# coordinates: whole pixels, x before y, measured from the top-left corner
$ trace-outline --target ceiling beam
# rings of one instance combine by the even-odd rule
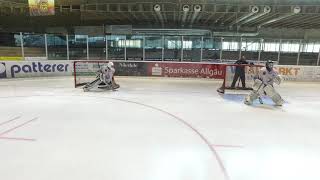
[[[280,16],[277,14],[273,14],[271,13],[267,15],[252,21],[246,24],[246,26],[257,26],[257,24],[260,24],[268,20],[268,19],[272,19],[276,17],[274,16]]]
[[[239,18],[229,24],[230,29],[233,25],[240,23],[240,22],[245,20],[249,18],[258,13],[260,9],[259,8],[258,6],[252,6],[250,10],[250,12]]]
[[[272,25],[273,26],[286,26],[291,24],[298,23],[299,20],[300,22],[310,18],[310,17],[302,15],[301,16],[293,17],[292,17],[288,19],[285,20],[287,21],[280,21]]]
[[[210,21],[216,14],[217,13],[212,13],[212,14],[208,16],[206,20],[205,19],[204,24],[207,24],[209,20]]]
[[[262,27],[263,26],[274,23],[281,20],[285,19],[294,15],[296,15],[291,13],[289,14],[283,15],[278,17],[265,22],[258,25],[258,29]]]

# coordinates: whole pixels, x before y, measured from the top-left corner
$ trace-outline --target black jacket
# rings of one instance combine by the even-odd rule
[[[237,72],[235,73],[244,73],[245,71],[245,67],[243,66],[237,66],[235,71]],[[238,65],[245,64],[250,64],[245,60],[240,60],[242,59],[238,60],[234,63],[236,64],[240,64]]]

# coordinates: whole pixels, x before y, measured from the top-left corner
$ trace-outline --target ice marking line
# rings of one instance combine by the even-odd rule
[[[159,111],[168,115],[172,117],[182,123],[186,126],[188,127],[196,133],[207,145],[217,160],[220,167],[226,180],[230,180],[229,176],[225,167],[216,149],[210,144],[209,139],[208,141],[202,133],[201,133],[194,127],[189,123],[181,118],[169,112],[153,106],[141,103],[128,100],[121,99],[115,98],[110,98],[111,99],[117,100],[120,101],[127,102],[140,105],[143,106],[148,107],[155,110]],[[103,97],[105,98],[109,98],[109,97]],[[95,97],[94,95],[93,97]]]
[[[22,117],[20,116],[16,116],[18,117],[15,117],[7,121],[0,123],[0,126],[4,125],[11,122],[16,120]]]
[[[0,132],[0,137],[14,130],[26,125],[27,124],[38,119],[38,117],[32,119],[28,121],[26,121],[26,122],[12,128],[1,133]]]
[[[36,139],[22,138],[7,137],[0,137],[0,141],[1,139],[5,140],[9,140],[24,141],[36,141]]]
[[[210,150],[216,159],[221,170],[225,178],[225,180],[230,180],[229,176],[225,167],[217,151],[205,137],[195,128],[190,124],[181,118],[169,112],[153,106],[137,102],[133,101],[115,98],[100,96],[86,95],[85,97],[104,98],[116,100],[129,103],[135,104],[150,108],[158,111],[168,115],[172,117],[191,129],[192,130],[203,140]],[[1,98],[15,98],[20,97],[18,98],[33,97],[41,97],[50,96],[52,97],[53,95],[32,95],[28,96],[12,96],[0,97]],[[65,96],[78,97],[83,97],[85,96],[79,95],[67,95]],[[53,96],[57,97],[59,95],[55,95]],[[61,95],[60,95],[60,97],[65,97]],[[38,118],[34,118],[33,120],[34,120]],[[0,136],[4,134],[0,134],[0,135]]]

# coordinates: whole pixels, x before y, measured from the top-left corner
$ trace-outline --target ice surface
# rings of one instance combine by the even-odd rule
[[[286,180],[313,180],[320,179],[318,171],[320,162],[320,83],[301,83],[285,82],[277,89],[286,101],[283,107],[274,107],[269,99],[263,99],[267,104],[261,105],[257,102],[252,106],[243,105],[243,94],[228,94],[221,96],[215,90],[221,85],[220,81],[204,79],[137,78],[123,77],[116,78],[121,87],[118,91],[88,92],[73,88],[73,80],[70,76],[60,78],[52,78],[0,80],[0,180],[7,180],[117,180]]]

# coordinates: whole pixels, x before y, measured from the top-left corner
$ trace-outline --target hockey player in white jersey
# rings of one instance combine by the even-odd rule
[[[88,91],[91,89],[96,87],[102,89],[112,89],[112,90],[116,89],[120,87],[119,85],[115,83],[114,76],[115,70],[113,62],[108,62],[107,65],[102,66],[97,72],[97,79],[89,83],[83,88],[85,90],[83,91]]]
[[[257,77],[254,78],[254,82],[253,89],[250,93],[245,99],[245,104],[250,105],[254,102],[253,101],[259,98],[261,104],[263,102],[262,101],[260,97],[265,95],[270,97],[277,106],[281,106],[285,102],[279,94],[274,88],[273,84],[275,83],[279,85],[282,81],[281,77],[278,73],[273,67],[273,61],[269,60],[266,63],[266,67],[262,68],[259,72]]]

